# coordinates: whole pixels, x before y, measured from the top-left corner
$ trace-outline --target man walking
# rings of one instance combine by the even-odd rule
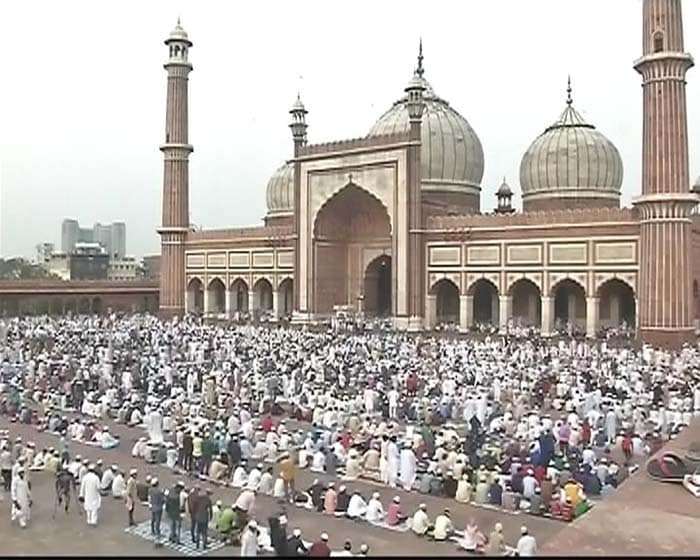
[[[11,483],[11,496],[12,504],[11,517],[12,521],[17,520],[22,529],[25,529],[30,519],[30,511],[32,503],[31,498],[31,494],[28,483],[25,477],[25,470],[22,468],[17,470],[15,475]]]

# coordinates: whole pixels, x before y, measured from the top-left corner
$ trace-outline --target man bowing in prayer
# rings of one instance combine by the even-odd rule
[[[100,479],[95,472],[96,468],[96,464],[89,464],[88,471],[83,477],[80,486],[79,499],[85,509],[86,515],[86,519],[88,526],[97,526],[98,518],[98,513],[101,506],[100,483]]]

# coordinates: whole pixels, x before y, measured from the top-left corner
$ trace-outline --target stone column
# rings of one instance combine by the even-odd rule
[[[434,328],[436,320],[436,295],[428,294],[426,298],[426,321],[427,319],[426,329],[430,329]]]
[[[225,314],[227,319],[230,319],[232,317],[232,313],[231,308],[233,294],[231,290],[226,288],[225,293]]]
[[[612,327],[617,327],[621,324],[620,315],[620,301],[617,294],[613,294],[610,298],[610,321]]]
[[[586,336],[589,338],[595,338],[597,332],[599,311],[599,297],[586,297]]]
[[[511,306],[511,296],[501,295],[499,298],[499,330],[501,334],[505,334],[507,331],[508,322],[509,318],[509,314]]]
[[[272,292],[273,306],[273,312],[275,320],[278,320],[280,317],[280,311],[279,307],[280,305],[279,290],[273,290]]]
[[[210,313],[209,300],[210,299],[209,295],[209,290],[208,288],[204,288],[203,293],[203,313],[205,317]]]
[[[568,297],[567,304],[567,310],[568,322],[573,325],[577,325],[577,307],[576,302],[577,298],[575,293],[570,293]]]
[[[473,297],[466,295],[460,295],[460,330],[463,332],[468,332],[472,322]]]
[[[537,298],[538,296],[534,293],[530,293],[528,301],[528,314],[527,319],[528,323],[535,325],[537,324]]]
[[[543,296],[542,299],[542,319],[541,332],[542,336],[551,336],[552,332],[553,322],[553,311],[554,299],[549,296]]]
[[[192,302],[190,301],[191,297],[191,294],[189,289],[185,289],[184,296],[184,313],[186,313],[190,311]],[[65,310],[64,308],[64,312],[65,314]]]
[[[254,290],[249,290],[248,293],[248,312],[251,313],[256,310],[259,304],[260,303],[256,301],[256,295]]]

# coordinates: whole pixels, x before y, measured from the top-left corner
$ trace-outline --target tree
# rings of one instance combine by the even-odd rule
[[[20,257],[15,258],[5,259],[0,258],[0,280],[22,280],[45,279],[59,279],[57,275],[51,273],[38,264],[34,264]]]

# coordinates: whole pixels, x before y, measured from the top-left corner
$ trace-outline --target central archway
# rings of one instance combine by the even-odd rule
[[[580,330],[585,329],[586,323],[586,296],[585,289],[577,282],[568,278],[560,281],[551,289],[554,296],[554,314],[555,324],[560,328],[569,326]]]
[[[364,279],[364,310],[367,315],[374,316],[387,316],[391,314],[392,310],[392,261],[390,256],[386,255],[381,255],[370,262],[366,269]]]
[[[357,305],[359,298],[364,297],[364,310],[370,313],[381,312],[392,313],[393,287],[391,260],[391,223],[388,212],[380,200],[356,184],[349,183],[324,203],[314,220],[313,241],[313,313],[321,315],[331,314],[335,306]],[[371,267],[376,258],[367,265],[367,253],[381,253],[385,258],[383,270],[380,260],[377,269]],[[368,283],[368,274],[373,280]]]

